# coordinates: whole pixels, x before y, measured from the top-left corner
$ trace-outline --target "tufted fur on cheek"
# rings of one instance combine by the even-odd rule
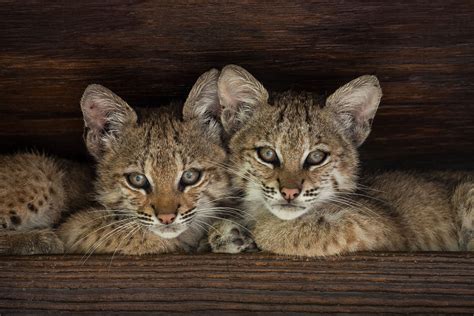
[[[84,136],[87,147],[89,151],[96,159],[100,159],[104,151],[112,147],[112,143],[117,140],[127,127],[133,125],[137,122],[137,116],[134,110],[123,100],[107,88],[93,83],[86,88],[81,99],[81,109],[83,113],[85,128]]]
[[[326,100],[326,109],[335,112],[346,133],[356,146],[360,146],[365,140],[370,133],[372,122],[376,112],[382,96],[382,91],[377,77],[368,75],[364,75],[351,81],[338,89]]]
[[[251,74],[241,67],[236,65],[228,65],[223,68],[218,80],[218,95],[220,103],[222,107],[221,114],[221,120],[225,130],[231,135],[240,129],[248,120],[252,115],[256,107],[267,102],[268,98],[268,92],[259,81],[254,78]]]

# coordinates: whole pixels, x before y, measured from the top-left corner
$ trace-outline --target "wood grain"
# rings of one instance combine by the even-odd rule
[[[378,75],[384,90],[384,96],[373,134],[363,149],[363,158],[370,162],[397,166],[400,162],[408,168],[422,164],[447,167],[471,166],[474,153],[474,18],[474,3],[470,1],[403,1],[381,2],[353,1],[228,1],[224,2],[200,1],[103,1],[93,0],[56,2],[3,0],[0,4],[0,152],[8,152],[31,146],[63,155],[84,157],[78,101],[83,90],[90,83],[100,83],[112,89],[135,106],[157,106],[172,98],[183,98],[199,74],[210,68],[232,63],[242,64],[271,90],[302,89],[328,94],[338,86],[357,76],[368,73]]]
[[[344,313],[353,312],[361,314],[378,312],[389,313],[474,313],[474,258],[472,253],[421,253],[409,254],[387,253],[373,253],[320,259],[311,259],[275,256],[264,254],[226,255],[170,255],[137,257],[92,256],[84,263],[81,256],[2,257],[0,263],[0,311],[37,313],[46,311],[73,312],[83,311],[100,313],[107,312],[163,312],[226,313],[238,314],[250,312],[297,313],[321,312],[330,313]]]

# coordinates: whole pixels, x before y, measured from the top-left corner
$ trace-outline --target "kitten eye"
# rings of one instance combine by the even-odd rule
[[[193,168],[185,171],[183,173],[180,181],[183,186],[187,186],[192,185],[197,183],[201,177],[201,171],[198,170]]]
[[[148,187],[149,186],[149,182],[146,176],[140,173],[134,173],[136,172],[128,174],[127,173],[126,177],[129,184],[133,187],[139,189],[144,189]]]
[[[305,164],[309,166],[313,166],[318,165],[324,162],[328,156],[328,153],[325,152],[321,150],[316,150],[310,153],[309,153],[306,159]]]
[[[276,152],[272,148],[268,147],[261,147],[257,148],[257,153],[259,157],[259,158],[265,162],[273,164],[278,164],[279,162]]]

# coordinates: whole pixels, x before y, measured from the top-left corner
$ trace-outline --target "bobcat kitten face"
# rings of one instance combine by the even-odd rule
[[[357,166],[357,156],[354,145],[349,142],[333,123],[333,115],[321,110],[318,104],[313,104],[313,100],[305,95],[295,95],[291,93],[286,93],[277,97],[271,105],[263,105],[247,125],[238,132],[232,140],[233,156],[238,163],[240,171],[251,174],[254,181],[245,182],[247,197],[250,200],[262,201],[272,213],[282,219],[292,219],[298,217],[318,205],[331,199],[339,191],[352,189],[355,185]]]
[[[342,87],[329,97],[325,106],[309,94],[288,92],[275,96],[270,105],[268,101],[268,94],[261,84],[241,67],[231,65],[224,68],[218,82],[220,100],[223,107],[222,115],[224,126],[233,135],[230,142],[231,156],[238,175],[237,182],[245,193],[247,199],[251,204],[260,202],[279,219],[292,220],[337,197],[338,193],[353,190],[356,185],[358,161],[357,148],[366,138],[370,130],[370,126],[381,96],[381,91],[376,78],[372,76],[363,76]]]
[[[228,179],[224,171],[215,166],[224,163],[226,156],[221,144],[220,128],[212,116],[212,106],[218,105],[216,97],[212,98],[213,93],[216,89],[218,71],[212,70],[199,78],[184,107],[184,120],[170,108],[141,111],[139,115],[120,98],[102,86],[92,85],[87,88],[82,99],[82,106],[86,127],[86,142],[90,151],[98,159],[97,200],[108,209],[115,210],[116,214],[133,214],[139,224],[163,238],[175,238],[189,229],[203,230],[214,214],[213,209],[214,203],[227,193]]]
[[[215,199],[225,194],[228,180],[222,170],[215,167],[216,163],[224,163],[225,153],[221,147],[201,135],[200,128],[196,122],[181,122],[163,112],[159,116],[150,116],[147,121],[130,128],[123,136],[122,142],[118,143],[113,151],[104,155],[99,164],[99,175],[97,183],[98,199],[106,207],[122,210],[132,210],[136,212],[141,223],[163,238],[174,238],[183,232],[196,220],[200,221],[200,211],[210,207]]]

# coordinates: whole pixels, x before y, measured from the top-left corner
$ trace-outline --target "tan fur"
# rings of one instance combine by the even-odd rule
[[[218,204],[228,193],[229,180],[221,165],[225,162],[226,154],[221,143],[221,132],[219,124],[212,117],[214,99],[208,95],[216,95],[217,71],[212,70],[200,77],[192,90],[184,108],[185,119],[175,110],[179,104],[157,109],[143,110],[137,114],[120,98],[105,88],[95,85],[87,89],[82,100],[82,105],[88,130],[86,140],[88,147],[98,159],[96,189],[96,200],[103,206],[75,214],[64,224],[60,226],[58,233],[65,245],[66,252],[79,253],[96,253],[145,254],[197,250],[210,222],[218,218],[219,211]],[[127,181],[126,175],[135,172],[144,174],[150,182],[149,190],[133,188]],[[193,186],[182,186],[180,179],[184,171],[194,168],[202,172],[200,180]],[[158,215],[177,213],[177,220],[168,226],[159,222]],[[102,130],[112,125],[113,130]]]
[[[78,206],[87,204],[90,200],[87,195],[90,190],[91,174],[87,167],[79,164],[34,153],[22,153],[8,156],[0,156],[0,174],[2,178],[0,182],[0,229],[13,230],[25,230],[51,227],[59,222],[62,213],[76,210]]]
[[[219,205],[229,193],[229,179],[223,168],[226,156],[221,139],[222,129],[217,119],[219,108],[217,97],[218,70],[211,70],[199,77],[184,106],[184,119],[176,109],[179,103],[157,109],[141,110],[138,114],[126,102],[109,90],[99,85],[91,85],[85,90],[81,103],[85,124],[85,141],[90,152],[97,160],[97,178],[95,182],[95,201],[100,205],[77,212],[60,225],[56,234],[50,230],[32,231],[3,234],[0,238],[0,252],[6,253],[29,254],[49,252],[95,253],[143,254],[200,250],[206,246],[202,238],[212,222],[219,218],[222,209]],[[45,168],[24,164],[18,167],[18,171],[26,180],[32,173],[35,180],[37,176],[47,185],[44,190],[51,191],[48,186],[55,185],[54,192],[60,195],[45,228],[56,220],[61,209],[66,205],[84,206],[68,198],[79,193],[85,187],[82,182],[85,177],[68,162],[57,162],[43,157]],[[180,180],[185,170],[199,170],[201,175],[196,183],[184,186]],[[133,187],[127,177],[133,173],[143,174],[150,184],[143,188]],[[159,215],[176,214],[175,221],[167,224],[159,221]],[[25,183],[28,189],[42,186],[35,183]],[[58,179],[54,183],[51,178]]]
[[[19,255],[51,254],[60,254],[64,252],[64,245],[55,232],[49,228],[47,229],[36,229],[25,231],[5,231],[0,234],[0,254]]]
[[[216,216],[215,212],[210,213],[204,210],[215,205],[213,201],[223,197],[227,192],[228,180],[226,174],[215,165],[225,161],[225,153],[218,143],[213,143],[204,138],[196,121],[183,122],[166,111],[145,114],[140,125],[135,126],[123,136],[125,140],[110,153],[105,155],[98,165],[97,199],[105,208],[82,212],[74,216],[70,220],[60,227],[59,234],[64,241],[68,252],[82,252],[109,253],[114,252],[128,254],[160,253],[181,250],[197,246],[209,222],[207,215]],[[152,204],[159,209],[177,209],[182,216],[196,207],[194,225],[176,238],[169,239],[161,238],[150,230],[154,225],[146,221],[153,218],[156,223],[155,213]],[[130,188],[123,175],[130,168],[143,171],[153,184],[153,192],[147,194]],[[177,181],[182,172],[192,166],[203,170],[203,178],[198,185],[180,192],[177,187]],[[200,211],[207,214],[199,215]]]
[[[381,96],[381,91],[377,79],[372,76],[364,76],[354,80],[337,90],[327,101],[325,105],[311,94],[288,92],[276,95],[269,102],[260,83],[240,67],[231,65],[223,68],[219,89],[235,100],[239,100],[239,89],[229,83],[239,82],[247,87],[245,92],[257,93],[254,97],[245,96],[246,104],[234,103],[233,114],[239,117],[240,110],[246,112],[245,120],[225,129],[232,134],[230,142],[231,158],[235,185],[244,192],[244,208],[248,214],[247,219],[257,245],[263,250],[281,254],[309,256],[326,256],[368,250],[412,251],[473,249],[472,230],[474,181],[465,174],[444,173],[428,174],[414,174],[395,172],[365,175],[358,181],[358,157],[357,148],[367,136]],[[263,146],[274,148],[280,159],[280,165],[272,165],[261,161],[256,149]],[[328,157],[323,164],[313,167],[304,166],[305,156],[313,150],[322,150],[328,153]],[[301,186],[301,194],[291,203],[282,198],[280,190],[291,185]]]

